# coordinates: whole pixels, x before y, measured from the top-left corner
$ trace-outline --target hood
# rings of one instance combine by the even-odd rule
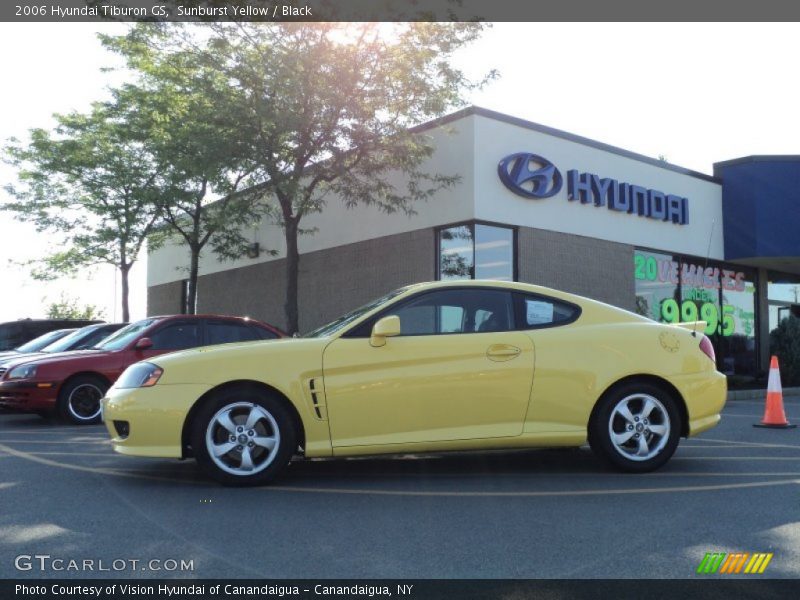
[[[5,353],[0,354],[0,369],[4,368],[9,369],[26,362],[34,360],[40,357],[47,356],[47,353],[35,352],[33,353],[16,353],[9,355]]]
[[[227,360],[234,359],[240,355],[248,355],[256,354],[268,356],[276,352],[282,355],[286,352],[291,352],[293,348],[304,348],[310,345],[317,345],[323,340],[328,343],[331,338],[294,338],[289,337],[274,339],[222,344],[220,345],[206,346],[168,353],[147,359],[143,361],[165,366],[174,363],[188,363],[197,361],[216,360]]]
[[[284,375],[297,370],[321,369],[323,350],[333,339],[325,336],[325,338],[288,338],[211,346],[162,355],[145,360],[164,369],[162,383],[169,384],[179,383],[212,384],[239,379],[249,379],[262,380],[277,373]]]
[[[25,363],[33,363],[40,365],[55,363],[62,363],[74,360],[81,360],[88,357],[95,357],[107,355],[110,352],[98,350],[77,350],[58,353],[39,353],[27,355],[18,355],[10,359],[14,361],[14,366]],[[0,357],[0,362],[5,363],[2,359]]]

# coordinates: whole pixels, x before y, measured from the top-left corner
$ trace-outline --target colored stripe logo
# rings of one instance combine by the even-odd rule
[[[698,567],[696,572],[699,574],[761,574],[765,571],[773,556],[773,553],[706,553]]]

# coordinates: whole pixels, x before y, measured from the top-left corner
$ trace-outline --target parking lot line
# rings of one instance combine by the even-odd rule
[[[101,437],[109,434],[105,429],[98,431],[88,430],[84,427],[78,427],[73,430],[67,431],[60,428],[46,429],[37,429],[33,430],[25,429],[4,429],[0,430],[1,434],[13,433],[25,435],[55,435],[59,433],[67,433],[71,435],[75,435],[79,432],[83,435],[99,436]]]
[[[41,456],[85,456],[108,457],[113,457],[117,459],[118,455],[112,453],[104,452],[29,452],[29,454]]]
[[[745,450],[758,449],[759,446],[743,446],[732,444],[723,444],[709,445],[691,444],[681,443],[678,448],[678,450],[693,449],[712,450],[710,449],[736,449]],[[764,448],[768,450],[768,447]]]
[[[728,417],[744,418],[755,419],[757,420],[762,418],[764,414],[760,415],[755,415],[735,413],[728,413],[726,412],[724,416],[727,418]]]
[[[737,457],[727,456],[723,457],[719,456],[695,456],[689,457],[675,456],[670,460],[729,460],[736,461],[738,460],[743,461],[747,460],[760,461],[796,461],[800,460],[800,457],[787,457],[783,456],[779,457],[751,456]]]
[[[626,495],[718,491],[769,487],[800,484],[800,479],[793,475],[791,478],[759,482],[747,482],[709,485],[577,490],[531,491],[446,491],[424,490],[396,490],[352,488],[287,486],[279,485],[259,488],[267,492],[280,492],[362,495],[435,497],[550,497]],[[0,451],[15,457],[57,468],[110,476],[155,480],[175,483],[174,478],[135,473],[100,467],[92,467],[62,463],[1,444]],[[208,485],[205,481],[186,480],[182,483]]]
[[[718,442],[741,446],[747,446],[769,448],[787,448],[800,450],[800,445],[780,444],[756,442],[748,442],[732,440],[725,440],[710,438],[702,438],[698,437],[693,439],[694,442],[703,442],[714,443]]]
[[[87,443],[95,445],[110,445],[111,440],[73,440],[36,440],[14,439],[0,439],[0,442],[6,443],[25,444],[38,444],[63,445],[65,444],[70,445],[78,443]]]

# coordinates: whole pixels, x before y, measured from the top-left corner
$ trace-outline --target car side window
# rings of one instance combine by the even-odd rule
[[[208,343],[212,345],[251,341],[261,339],[257,334],[256,331],[245,325],[237,323],[217,322],[207,322],[207,329]]]
[[[250,325],[250,329],[254,334],[256,339],[265,340],[269,340],[276,339],[280,336],[272,331],[264,328]]]
[[[79,345],[74,348],[77,349],[82,349],[91,348],[112,334],[115,330],[107,328],[98,328],[80,341]]]
[[[406,336],[431,335],[507,331],[514,328],[511,294],[503,290],[477,289],[449,289],[421,294],[385,312],[382,316],[397,315],[401,322],[401,335]]]
[[[152,350],[175,350],[186,349],[201,346],[200,323],[190,323],[186,322],[169,324],[153,333],[150,337],[153,343]]]
[[[580,313],[579,307],[571,304],[546,297],[519,293],[515,295],[515,310],[518,329],[533,329],[567,324],[577,319]]]

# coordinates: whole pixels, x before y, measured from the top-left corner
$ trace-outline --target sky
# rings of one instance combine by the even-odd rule
[[[478,42],[456,56],[457,64],[474,77],[497,68],[501,77],[468,98],[469,102],[653,157],[664,156],[671,163],[711,175],[714,162],[754,154],[800,154],[800,122],[797,118],[800,88],[795,66],[800,52],[800,24],[649,24],[511,23],[493,25]],[[95,37],[96,31],[120,32],[124,26],[117,24],[57,24],[1,23],[0,32],[0,70],[4,83],[0,97],[0,146],[11,136],[23,138],[31,127],[52,127],[52,113],[87,109],[92,101],[104,98],[112,76],[100,68],[118,65],[118,59],[104,51]],[[33,281],[22,262],[42,257],[59,242],[0,212],[0,321],[43,316],[48,304],[63,295],[100,307],[109,321],[119,318],[118,293],[113,267],[88,270],[76,278],[47,283]],[[143,256],[131,274],[131,312],[133,320],[146,316],[146,268]],[[15,172],[0,163],[0,187],[14,182]]]

